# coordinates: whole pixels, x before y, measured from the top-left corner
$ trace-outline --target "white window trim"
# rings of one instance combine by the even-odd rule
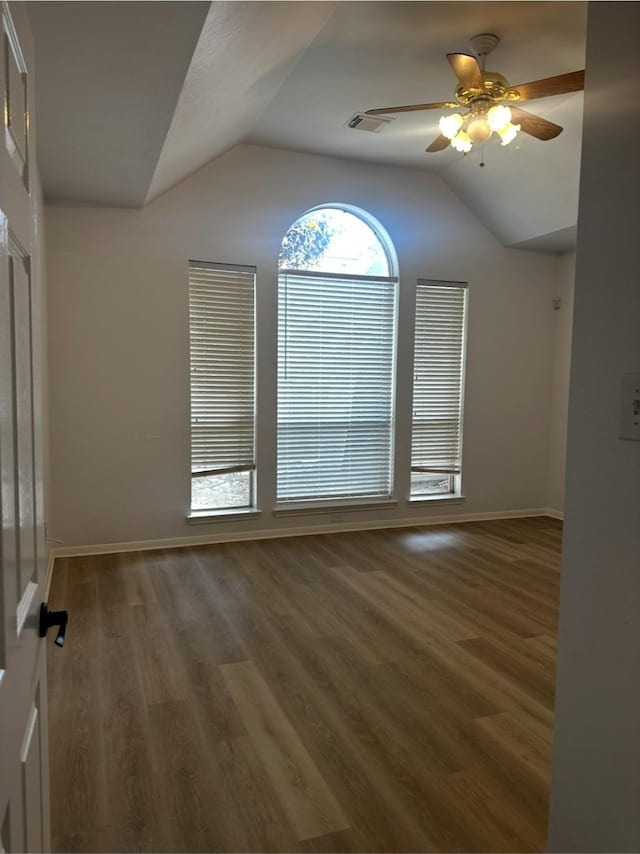
[[[320,277],[338,280],[352,280],[356,278],[362,281],[387,283],[394,286],[394,324],[392,336],[391,396],[390,402],[391,420],[390,473],[390,491],[394,489],[395,475],[394,468],[397,425],[398,335],[400,288],[398,275],[380,276],[370,276],[359,274],[344,274],[283,268],[278,270],[278,283],[281,276],[290,274],[297,277],[313,279]],[[328,512],[327,507],[342,511],[352,508],[356,511],[363,508],[372,509],[386,508],[397,505],[397,500],[391,495],[377,497],[373,495],[343,499],[335,498],[314,498],[293,500],[289,501],[285,499],[278,501],[276,488],[276,503],[273,512],[274,516],[281,516]],[[396,271],[387,246],[376,229],[371,226],[376,233],[387,253],[391,269]],[[277,405],[276,407],[276,436],[277,434]],[[277,483],[277,460],[275,474]]]
[[[253,265],[203,261],[195,259],[189,259],[189,274],[192,267],[207,269],[251,274],[253,278],[253,384],[254,421],[253,426],[253,460],[251,465],[245,465],[233,469],[240,471],[248,471],[250,475],[250,503],[246,506],[222,508],[208,508],[200,510],[195,510],[190,506],[186,519],[191,524],[206,521],[214,521],[219,515],[222,521],[227,521],[234,516],[245,517],[252,515],[259,515],[260,511],[256,508],[256,477],[257,469],[256,446],[257,416],[257,319],[256,310],[257,288],[257,267]],[[191,379],[191,338],[192,334],[191,325],[191,282],[189,278],[189,338],[190,408],[192,404],[193,391]],[[189,478],[189,495],[191,500],[194,477],[198,476],[193,470],[192,462]],[[193,456],[193,438],[190,430],[190,455]],[[224,470],[219,473],[224,474]]]
[[[326,501],[316,500],[305,502],[279,502],[272,510],[273,516],[278,517],[321,514],[333,512],[351,512],[368,511],[393,508],[398,506],[398,500],[391,498],[366,498],[364,499],[347,499],[343,500],[331,499]]]
[[[444,504],[448,504],[452,503],[457,504],[463,504],[467,497],[459,493],[451,492],[453,493],[448,493],[425,495],[417,495],[407,499],[407,503],[411,505],[418,504],[436,504],[440,503]]]
[[[469,312],[469,303],[471,290],[468,281],[456,280],[445,280],[417,277],[416,286],[423,285],[430,285],[463,289],[465,293],[465,308],[462,338],[462,357],[460,409],[461,414],[460,423],[460,472],[453,475],[453,490],[448,493],[440,493],[420,495],[411,495],[412,454],[410,445],[409,468],[409,495],[406,503],[411,504],[423,502],[434,503],[440,502],[447,503],[455,502],[462,503],[466,498],[462,491],[463,474],[462,463],[464,452],[464,430],[466,379]],[[413,321],[415,326],[417,311],[417,292],[413,304]],[[415,350],[415,340],[414,338],[412,362],[411,381],[413,385]],[[411,411],[413,411],[413,387],[412,396]],[[411,429],[411,443],[413,436],[413,423]]]
[[[213,522],[225,522],[255,518],[261,516],[261,510],[253,507],[239,508],[214,510],[192,511],[187,514],[186,519],[187,523],[191,525],[198,524],[205,524]]]

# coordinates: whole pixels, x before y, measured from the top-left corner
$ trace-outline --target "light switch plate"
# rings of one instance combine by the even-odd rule
[[[640,440],[640,373],[623,374],[620,437],[621,439]]]

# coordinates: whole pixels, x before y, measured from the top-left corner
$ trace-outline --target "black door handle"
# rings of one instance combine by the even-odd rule
[[[39,631],[39,637],[45,637],[49,628],[54,626],[58,626],[58,632],[55,639],[55,644],[61,647],[64,645],[66,629],[68,621],[68,613],[66,610],[56,611],[50,611],[46,603],[42,602],[40,610]]]

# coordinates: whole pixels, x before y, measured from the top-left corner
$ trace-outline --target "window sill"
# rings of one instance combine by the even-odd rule
[[[394,499],[382,499],[378,500],[351,501],[343,503],[333,501],[328,503],[310,502],[299,502],[283,503],[275,507],[272,512],[273,516],[278,517],[305,515],[316,515],[351,512],[369,511],[383,509],[392,509],[398,505],[398,501]]]
[[[255,518],[261,515],[261,510],[254,508],[238,509],[233,509],[214,511],[209,510],[203,511],[192,511],[187,515],[186,520],[188,524],[205,524],[219,522],[225,522]]]
[[[460,504],[464,503],[466,497],[463,495],[451,493],[453,494],[441,494],[418,496],[411,497],[407,501],[408,504],[419,504],[423,503],[428,504],[436,504],[440,503],[447,504],[453,503],[456,504]]]

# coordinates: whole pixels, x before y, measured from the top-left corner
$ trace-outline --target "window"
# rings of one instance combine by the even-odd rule
[[[461,472],[462,419],[462,403],[466,302],[467,286],[462,283],[418,280],[416,302],[411,467],[411,496],[415,497],[456,492],[456,478]]]
[[[283,241],[279,262],[278,317],[278,365],[277,502],[391,497],[393,432],[393,387],[396,311],[396,278],[391,275],[390,253],[377,230],[352,212],[339,208],[325,208],[308,212],[291,226]]]
[[[254,503],[255,438],[255,268],[190,261],[189,271],[190,367],[191,389],[191,510],[196,511],[217,510],[252,507]]]

